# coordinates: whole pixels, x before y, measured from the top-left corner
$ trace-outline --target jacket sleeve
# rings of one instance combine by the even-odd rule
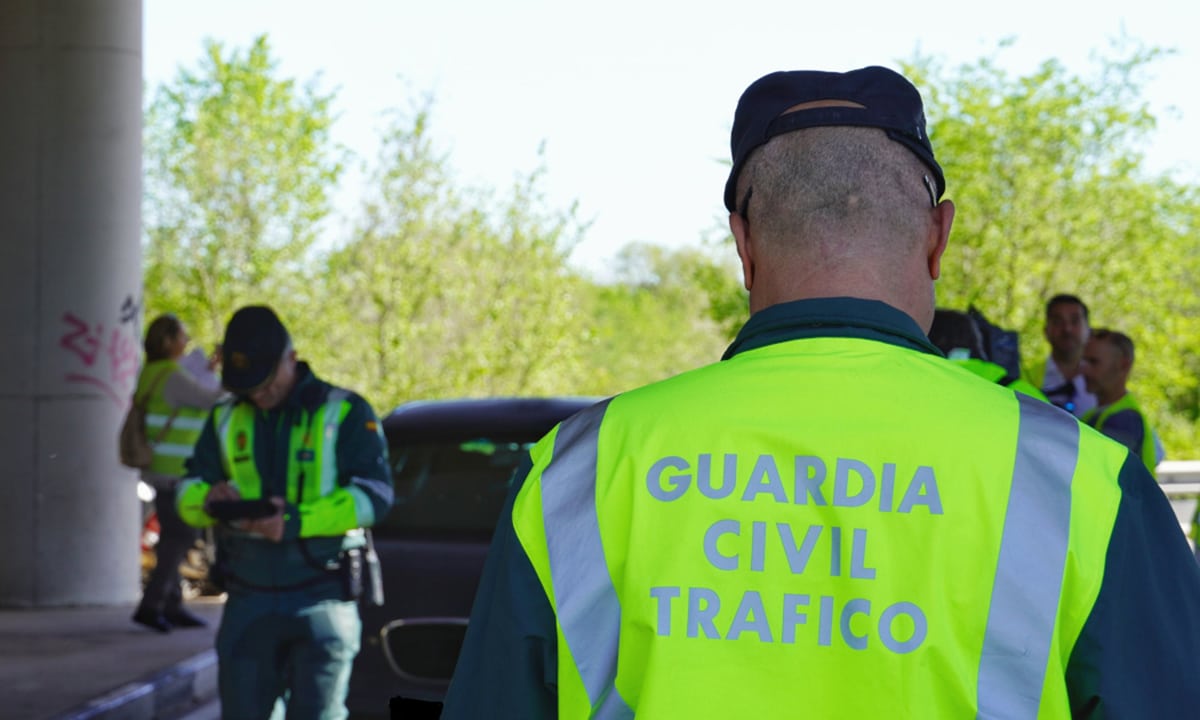
[[[532,465],[527,460],[517,472],[495,533],[475,600],[463,646],[447,694],[442,715],[443,720],[472,720],[485,717],[500,720],[540,720],[557,717],[557,632],[554,614],[538,578],[516,535],[512,520],[513,502]]]
[[[1195,682],[1195,663],[1200,656],[1200,571],[1168,500],[1137,456],[1128,455],[1119,478],[1122,495],[1106,558],[1105,572],[1098,598],[1073,650],[1066,673],[1073,718],[1145,718],[1194,717],[1200,707],[1200,683]]]
[[[385,516],[393,503],[393,487],[385,440],[380,422],[370,405],[360,396],[352,394],[347,400],[351,406],[339,426],[336,452],[337,460],[337,488],[322,497],[306,500],[289,513],[285,526],[284,539],[340,535],[357,527],[370,527]]]
[[[214,525],[217,521],[205,512],[203,506],[212,485],[227,479],[214,426],[214,413],[210,412],[195,446],[192,457],[186,462],[186,474],[177,491],[176,505],[180,516],[188,525],[204,528]]]

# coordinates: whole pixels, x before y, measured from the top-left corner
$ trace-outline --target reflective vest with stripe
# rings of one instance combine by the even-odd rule
[[[158,360],[147,364],[140,374],[135,395],[140,398],[153,389],[146,406],[146,436],[153,450],[152,460],[148,470],[154,473],[181,478],[185,473],[185,462],[192,456],[195,444],[207,419],[208,409],[183,406],[177,408],[166,401],[164,394],[165,385],[171,375],[177,372],[185,372],[174,360]]]
[[[289,437],[286,500],[298,506],[301,514],[300,537],[329,536],[338,535],[359,527],[359,517],[372,518],[373,512],[368,499],[337,484],[338,471],[336,449],[340,424],[350,410],[349,392],[332,387],[325,402],[314,412],[306,414],[306,422],[291,426]],[[213,415],[227,475],[243,499],[263,498],[263,483],[254,458],[256,408],[248,401],[218,407]]]
[[[1139,414],[1142,420],[1142,437],[1138,454],[1153,476],[1156,474],[1156,451],[1152,432],[1145,415],[1141,410],[1132,393],[1128,393],[1099,412],[1097,408],[1089,409],[1080,420],[1102,432],[1106,421],[1115,413],[1125,410],[1131,410]]]
[[[533,467],[514,504],[513,526],[555,612],[558,631],[558,693],[561,718],[819,717],[824,718],[907,717],[1069,718],[1065,668],[1100,588],[1109,538],[1121,496],[1117,480],[1125,451],[1046,403],[961,374],[940,358],[882,343],[850,338],[816,338],[777,343],[609,400],[566,420],[532,450]]]

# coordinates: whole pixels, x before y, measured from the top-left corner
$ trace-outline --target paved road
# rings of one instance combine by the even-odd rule
[[[59,717],[101,697],[116,701],[122,696],[142,692],[147,677],[201,657],[213,647],[216,626],[223,606],[219,599],[207,598],[189,603],[192,610],[209,620],[210,627],[175,631],[164,636],[137,626],[129,620],[134,606],[0,610],[0,717],[36,720]],[[211,685],[215,688],[215,666],[204,671],[212,671]]]

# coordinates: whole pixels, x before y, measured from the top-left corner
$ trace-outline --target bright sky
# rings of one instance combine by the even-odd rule
[[[777,0],[616,0],[585,4],[559,0],[204,0],[144,0],[145,76],[149,89],[174,78],[180,66],[196,67],[205,37],[244,49],[256,35],[267,33],[283,74],[306,81],[320,73],[320,88],[337,91],[335,139],[372,159],[386,109],[410,109],[415,98],[432,94],[431,134],[463,184],[507,190],[513,179],[538,167],[538,147],[545,143],[545,188],[552,205],[562,208],[578,200],[581,217],[593,222],[572,260],[600,274],[619,247],[636,240],[671,246],[691,245],[725,220],[722,197],[732,113],[742,89],[759,76],[780,69],[846,70],[874,63],[894,67],[921,51],[952,67],[992,54],[1002,38],[1016,41],[998,56],[1003,67],[1022,74],[1053,57],[1084,77],[1092,74],[1091,53],[1109,53],[1110,41],[1122,33],[1150,46],[1176,49],[1177,55],[1155,62],[1145,95],[1161,124],[1148,143],[1150,169],[1200,181],[1200,94],[1195,90],[1200,71],[1200,4],[1191,0],[1096,0],[1070,3],[1047,0],[1010,0],[1004,3],[784,2]],[[356,210],[359,180],[351,176],[338,199],[342,214]],[[352,224],[349,219],[331,225],[332,243],[346,239]]]

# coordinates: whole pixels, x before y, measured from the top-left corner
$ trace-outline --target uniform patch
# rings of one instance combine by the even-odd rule
[[[307,448],[303,448],[299,450],[298,449],[296,457],[299,462],[309,462],[313,461],[315,457],[315,452],[311,449]]]
[[[248,440],[245,431],[238,431],[235,438],[235,445],[238,451],[242,452],[246,450]]]
[[[365,424],[367,430],[371,432],[376,432],[378,428],[377,423],[373,420],[368,420]]]

